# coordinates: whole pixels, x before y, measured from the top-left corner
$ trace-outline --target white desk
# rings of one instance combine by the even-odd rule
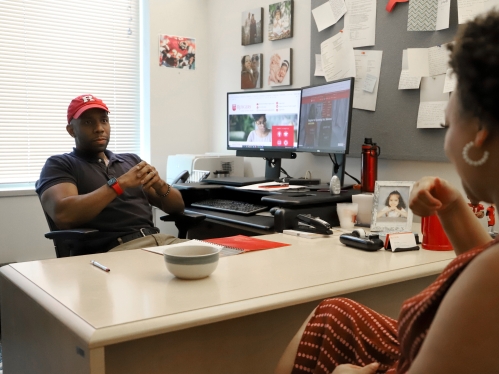
[[[183,281],[175,278],[168,272],[160,255],[139,250],[11,264],[0,269],[4,374],[33,373],[61,374],[162,373],[271,373],[288,341],[319,300],[330,296],[347,295],[376,309],[396,317],[401,301],[423,288],[455,257],[453,252],[418,251],[395,253],[382,251],[366,252],[343,246],[336,236],[325,239],[307,239],[273,233],[262,238],[293,244],[291,246],[221,258],[217,269],[209,278],[195,281]],[[89,264],[91,258],[111,268],[109,274]]]

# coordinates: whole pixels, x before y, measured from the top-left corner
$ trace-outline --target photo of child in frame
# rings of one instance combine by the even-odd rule
[[[388,196],[385,201],[385,205],[382,209],[378,211],[377,217],[379,218],[383,217],[396,218],[400,217],[407,218],[406,204],[403,198],[398,190],[393,190]]]
[[[269,41],[278,40],[292,37],[292,22],[293,4],[292,0],[283,1],[269,5]]]
[[[376,216],[377,220],[377,223],[396,223],[400,224],[406,223],[408,215],[408,208],[407,204],[409,197],[410,187],[398,186],[400,187],[384,186],[379,188],[378,208]]]
[[[287,48],[273,52],[270,59],[268,83],[271,86],[291,85],[291,57],[292,52],[291,48]]]

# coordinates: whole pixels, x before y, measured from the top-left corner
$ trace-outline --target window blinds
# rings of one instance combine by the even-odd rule
[[[111,139],[108,148],[114,152],[127,152],[140,153],[140,102],[139,9],[138,0],[101,0],[97,1],[81,0],[5,0],[0,3],[0,186],[16,185],[37,181],[41,169],[49,155],[71,152],[75,142],[66,131],[66,110],[71,100],[80,94],[89,93],[101,98],[110,109]]]

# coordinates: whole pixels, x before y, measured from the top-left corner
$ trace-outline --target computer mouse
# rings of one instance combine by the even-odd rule
[[[272,207],[269,212],[271,213],[269,214],[275,215],[276,211],[280,208],[278,207]]]

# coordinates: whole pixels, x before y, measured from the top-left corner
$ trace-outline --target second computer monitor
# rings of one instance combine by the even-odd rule
[[[349,147],[351,118],[354,87],[354,78],[348,78],[317,86],[302,88],[301,113],[298,147],[297,151],[307,152],[330,153],[340,153],[344,154],[348,153]]]

